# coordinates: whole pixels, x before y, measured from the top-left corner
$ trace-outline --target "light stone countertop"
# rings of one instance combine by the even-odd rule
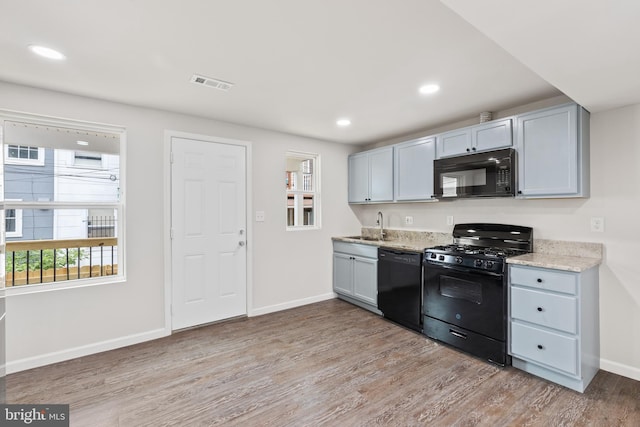
[[[538,253],[530,253],[506,259],[507,263],[511,264],[554,269],[573,272],[581,272],[601,264],[601,258],[597,258],[563,255],[557,255]]]
[[[423,252],[424,249],[452,243],[452,234],[437,232],[384,229],[385,236],[384,240],[379,239],[379,229],[371,227],[363,227],[361,231],[361,237],[356,236],[334,237],[331,240],[352,243],[357,243],[387,248],[405,250],[415,252]]]
[[[534,252],[528,254],[507,258],[506,263],[574,272],[581,272],[601,264],[603,257],[603,247],[602,243],[559,241],[561,240],[534,239]],[[332,240],[417,252],[422,252],[427,248],[443,245],[451,244],[453,240],[451,234],[438,232],[384,229],[385,237],[384,241],[380,239],[380,230],[376,227],[362,227],[360,236],[333,237]]]

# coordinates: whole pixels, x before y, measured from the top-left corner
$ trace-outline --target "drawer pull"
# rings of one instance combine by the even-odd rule
[[[538,343],[537,347],[539,350],[543,350],[544,348],[544,346],[539,344]]]
[[[540,312],[544,311],[545,310],[541,307],[537,307],[537,311]]]
[[[537,281],[538,283],[542,283],[543,280],[540,278],[538,278]]]
[[[458,338],[467,339],[467,335],[460,332],[456,331],[452,329],[449,330],[449,331],[451,335],[458,337]]]

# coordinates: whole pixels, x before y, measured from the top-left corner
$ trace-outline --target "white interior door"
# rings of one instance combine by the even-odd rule
[[[246,147],[228,144],[173,137],[171,141],[172,161],[171,193],[172,235],[172,330],[180,329],[246,314],[247,310],[246,225]]]

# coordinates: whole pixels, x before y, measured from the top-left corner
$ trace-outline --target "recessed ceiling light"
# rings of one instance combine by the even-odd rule
[[[85,141],[79,140],[78,139],[77,144],[83,146],[88,146],[89,144],[89,142]]]
[[[336,124],[341,127],[346,127],[350,125],[351,123],[352,122],[348,119],[345,118],[337,120]]]
[[[36,45],[30,45],[29,48],[31,51],[40,56],[50,59],[58,60],[62,60],[66,58],[63,54],[58,51],[44,46]]]
[[[440,90],[440,86],[436,84],[426,84],[428,85],[424,85],[419,88],[419,92],[422,94],[432,94],[437,92]]]

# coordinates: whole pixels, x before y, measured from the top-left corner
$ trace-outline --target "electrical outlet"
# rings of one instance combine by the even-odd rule
[[[265,220],[265,212],[263,211],[256,211],[255,214],[255,221],[258,222],[264,222]]]
[[[454,217],[452,216],[447,216],[446,219],[446,224],[449,225],[453,225],[454,223]]]
[[[405,225],[412,225],[413,223],[413,217],[411,216],[405,216]]]
[[[594,232],[604,232],[604,218],[602,217],[591,217],[591,231]]]

